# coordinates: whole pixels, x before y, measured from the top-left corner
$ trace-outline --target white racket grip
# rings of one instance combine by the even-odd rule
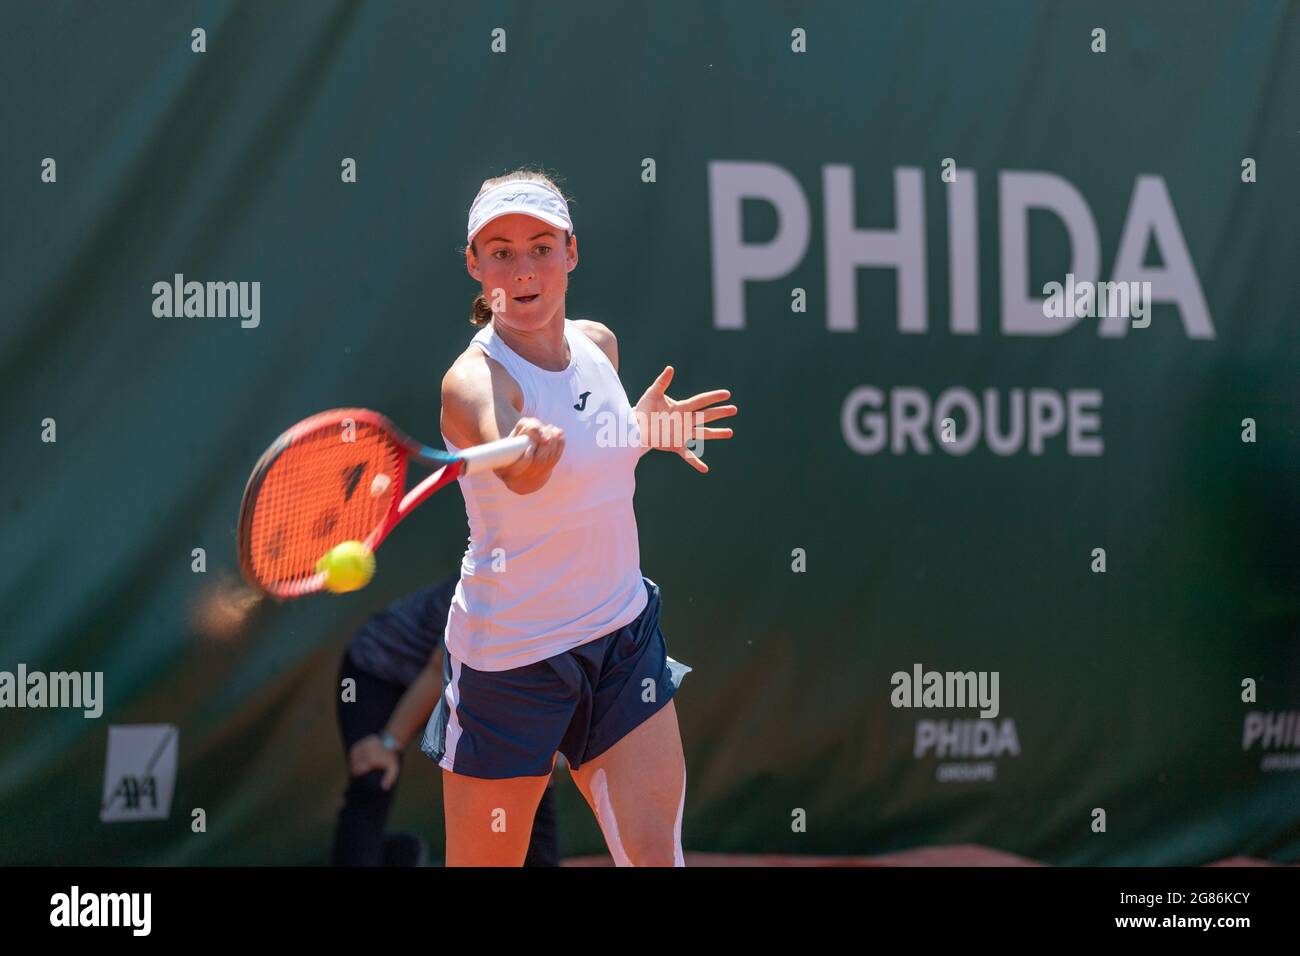
[[[463,474],[471,474],[487,469],[495,469],[511,464],[524,454],[532,441],[527,435],[519,435],[483,444],[461,451],[460,456],[464,463]]]

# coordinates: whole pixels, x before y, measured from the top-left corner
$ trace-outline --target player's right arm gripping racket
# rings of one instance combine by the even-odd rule
[[[333,409],[305,419],[284,432],[258,460],[243,494],[238,527],[238,553],[245,578],[275,598],[296,598],[324,590],[326,575],[315,568],[320,558],[341,542],[359,540],[374,552],[395,526],[433,493],[464,474],[510,465],[525,452],[531,440],[526,435],[501,439],[452,454],[414,441],[378,412],[362,409]],[[410,458],[437,469],[403,496],[406,468]]]

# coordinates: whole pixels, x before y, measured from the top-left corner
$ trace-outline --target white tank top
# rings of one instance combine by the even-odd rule
[[[511,350],[489,324],[474,336],[471,343],[503,366],[524,393],[522,415],[563,428],[566,448],[545,486],[532,494],[516,495],[491,470],[460,478],[471,534],[447,620],[445,644],[451,656],[477,670],[500,671],[535,663],[615,631],[635,619],[648,603],[639,563],[639,543],[633,505],[635,467],[640,456],[630,403],[612,364],[602,350],[568,318],[563,328],[572,358],[564,371],[547,371],[528,362]],[[449,451],[459,450],[443,436]]]

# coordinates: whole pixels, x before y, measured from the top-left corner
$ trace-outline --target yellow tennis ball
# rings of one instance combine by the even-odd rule
[[[316,567],[317,571],[326,573],[325,588],[335,593],[344,593],[357,590],[367,585],[373,576],[376,565],[374,555],[361,541],[351,540],[338,545],[320,559]]]

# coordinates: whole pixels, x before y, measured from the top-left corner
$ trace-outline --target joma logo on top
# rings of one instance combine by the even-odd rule
[[[744,329],[744,283],[777,280],[800,265],[808,248],[812,228],[808,202],[800,183],[786,169],[770,163],[717,161],[708,164],[715,328]],[[822,168],[827,329],[852,332],[858,328],[856,273],[859,268],[893,268],[897,275],[897,328],[902,333],[925,334],[929,325],[923,172],[915,167],[894,168],[894,223],[887,227],[859,227],[854,221],[855,197],[852,167],[828,164]],[[1100,268],[1100,237],[1089,205],[1070,182],[1050,172],[1006,172],[998,173],[1001,330],[1004,335],[1043,336],[1062,334],[1081,320],[1079,314],[1045,315],[1044,298],[1030,293],[1028,211],[1042,209],[1062,221],[1070,241],[1070,272],[1077,280],[1098,281]],[[1163,177],[1140,174],[1136,179],[1111,270],[1110,281],[1149,282],[1153,302],[1176,305],[1187,337],[1213,340],[1216,332]],[[958,170],[955,182],[943,184],[947,204],[950,308],[949,327],[954,334],[979,335],[979,258],[975,171]],[[746,198],[770,203],[777,213],[778,229],[771,241],[744,243],[741,205]],[[1133,319],[1123,315],[1101,317],[1097,333],[1111,338],[1125,335]],[[1154,242],[1163,265],[1143,266],[1146,249]]]

